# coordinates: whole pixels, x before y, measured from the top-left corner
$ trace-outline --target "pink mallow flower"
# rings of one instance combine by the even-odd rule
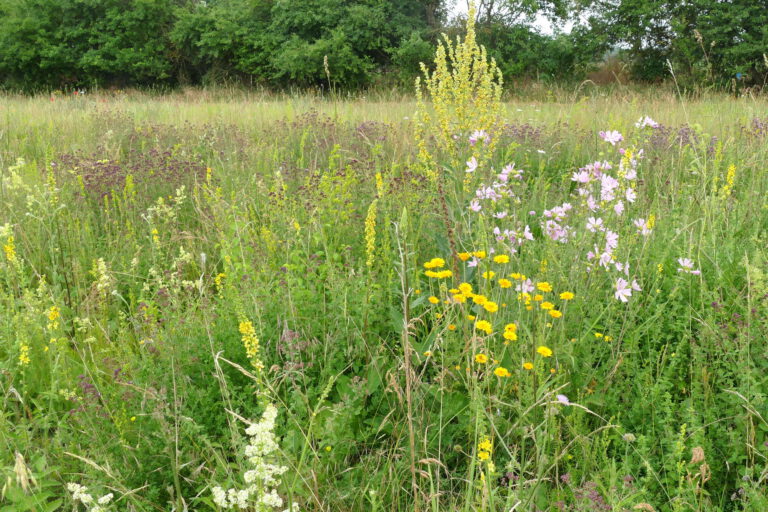
[[[615,293],[615,297],[616,299],[626,303],[632,295],[632,291],[641,291],[640,286],[634,278],[631,284],[626,280],[622,278],[617,278],[615,285],[616,290]]]
[[[599,132],[599,136],[605,141],[612,145],[616,145],[616,143],[621,142],[624,138],[620,132],[613,130],[615,131],[607,131],[609,132],[601,131]]]
[[[683,272],[695,275],[700,275],[701,271],[698,269],[694,270],[694,261],[688,258],[680,258],[677,260],[680,267],[676,270],[679,272]]]
[[[479,140],[485,143],[489,143],[491,139],[489,134],[484,130],[476,130],[470,135],[469,139],[470,145],[474,146]]]
[[[473,156],[471,159],[466,162],[467,167],[466,169],[466,173],[472,173],[477,169],[478,165],[477,159]]]

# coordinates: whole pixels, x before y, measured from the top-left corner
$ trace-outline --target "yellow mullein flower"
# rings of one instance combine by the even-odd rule
[[[478,455],[479,460],[484,461],[488,460],[490,457],[490,453],[485,451],[480,451],[479,450]]]
[[[493,451],[493,444],[492,442],[489,438],[485,437],[478,443],[478,446],[479,450],[489,452],[489,453]]]

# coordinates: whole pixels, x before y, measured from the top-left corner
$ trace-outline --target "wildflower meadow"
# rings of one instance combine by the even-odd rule
[[[590,87],[521,99],[477,41],[470,14],[464,37],[444,40],[410,93],[399,96],[285,96],[211,89],[162,94],[113,92],[0,97],[0,511],[346,511],[685,512],[768,511],[768,103],[763,99],[618,88],[606,93]]]

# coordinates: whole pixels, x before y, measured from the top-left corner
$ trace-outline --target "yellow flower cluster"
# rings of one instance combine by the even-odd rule
[[[377,204],[378,200],[374,199],[369,207],[365,221],[365,226],[366,258],[366,266],[372,267],[375,261],[376,228]]]
[[[488,437],[484,437],[478,444],[478,458],[482,461],[486,461],[491,457],[493,450],[493,443]]]
[[[505,326],[505,330],[503,336],[505,340],[510,341],[515,341],[518,339],[517,330],[517,325],[514,323],[510,323]]]
[[[259,370],[263,369],[264,366],[258,357],[259,349],[259,341],[255,333],[255,329],[251,321],[245,320],[239,323],[239,330],[242,342],[246,351],[246,354],[254,367]]]
[[[20,347],[18,360],[20,365],[24,366],[28,365],[31,361],[29,357],[29,346],[26,344],[22,344]]]

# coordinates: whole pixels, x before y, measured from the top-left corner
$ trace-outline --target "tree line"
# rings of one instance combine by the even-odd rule
[[[382,85],[411,84],[422,62],[430,62],[439,35],[460,31],[460,20],[450,20],[451,0],[0,0],[0,86],[6,89],[32,91],[56,88],[156,86],[239,83],[279,87],[355,88]],[[609,56],[620,61],[633,80],[651,82],[667,79],[672,68],[683,85],[733,83],[764,85],[768,72],[768,0],[482,0],[478,2],[478,36],[508,78],[531,78],[560,81],[582,80]],[[573,25],[572,30],[543,34],[532,21],[548,17],[554,26]]]

